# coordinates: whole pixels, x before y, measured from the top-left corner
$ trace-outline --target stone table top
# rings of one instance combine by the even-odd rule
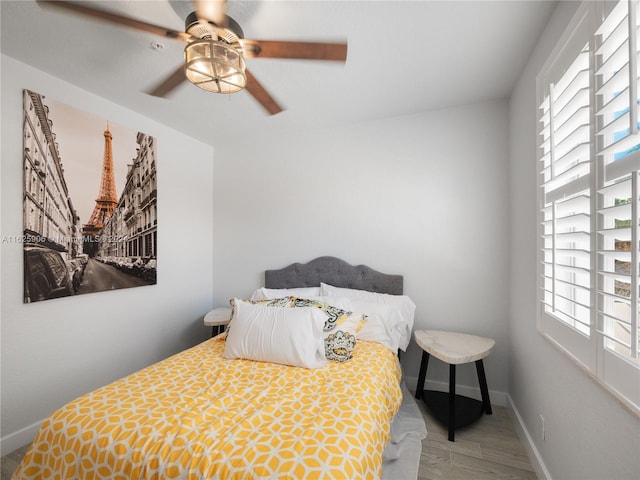
[[[421,349],[444,362],[451,364],[460,364],[472,362],[485,358],[490,354],[495,344],[494,340],[489,338],[461,333],[444,331],[430,330],[417,330],[414,332],[415,340]]]
[[[216,308],[207,313],[204,318],[204,326],[214,326],[225,325],[229,323],[231,316],[232,309],[229,307],[224,307],[220,308]]]

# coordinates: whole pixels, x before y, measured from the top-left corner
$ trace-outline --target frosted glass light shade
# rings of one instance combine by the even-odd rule
[[[186,76],[193,84],[205,90],[216,93],[234,93],[246,87],[245,62],[241,52],[234,47],[224,42],[207,39],[201,39],[188,44],[185,49]]]

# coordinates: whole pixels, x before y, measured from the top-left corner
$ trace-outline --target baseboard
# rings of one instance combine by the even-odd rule
[[[539,479],[553,480],[544,463],[542,458],[534,442],[525,425],[523,420],[510,396],[507,393],[507,409],[514,421],[515,428],[518,435],[527,450],[531,462]]]
[[[471,398],[482,399],[480,389],[478,386],[473,387],[471,386],[456,384],[456,393]],[[492,405],[507,407],[507,393],[493,390],[489,390],[489,396]],[[449,388],[448,382],[435,381],[427,380],[425,384],[425,389],[439,391],[448,392]],[[417,384],[417,377],[406,376],[405,379],[407,385],[411,391],[415,392],[415,387]]]
[[[22,429],[0,438],[0,456],[4,456],[11,452],[32,442],[34,439],[43,421],[43,420],[35,423]]]

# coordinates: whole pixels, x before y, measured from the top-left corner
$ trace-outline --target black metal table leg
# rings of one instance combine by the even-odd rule
[[[422,398],[424,388],[426,373],[428,365],[430,355],[425,351],[423,351],[420,368],[417,387],[416,389],[415,398],[418,399]]]
[[[448,431],[448,440],[454,442],[454,433],[456,424],[455,419],[455,406],[456,396],[455,392],[456,376],[456,364],[450,364],[449,387],[449,408]]]
[[[482,397],[483,407],[486,414],[492,414],[492,410],[490,400],[483,363],[482,359],[476,361],[476,368]]]
[[[224,332],[226,328],[225,325],[214,325],[213,327],[212,325],[211,337],[213,337],[220,334]]]

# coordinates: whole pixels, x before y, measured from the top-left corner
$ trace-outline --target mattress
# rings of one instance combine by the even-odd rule
[[[331,362],[321,369],[310,369],[246,360],[223,359],[224,339],[221,335],[72,401],[45,420],[30,449],[12,479],[68,478],[95,479],[240,479],[259,478],[288,479],[380,479],[383,452],[390,438],[390,423],[402,403],[400,384],[401,372],[397,356],[387,348],[375,342],[358,341],[351,360],[345,363]]]

